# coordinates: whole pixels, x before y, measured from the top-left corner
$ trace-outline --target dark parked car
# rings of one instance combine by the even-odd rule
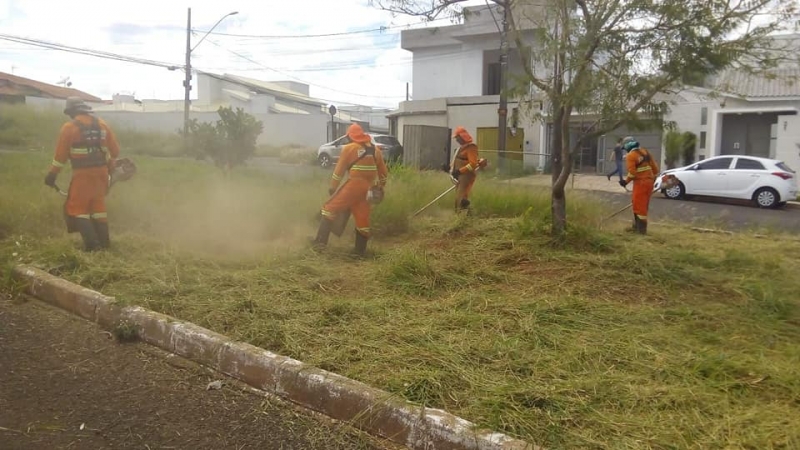
[[[388,163],[398,162],[402,160],[403,152],[403,147],[395,137],[388,135],[370,133],[366,133],[371,137],[373,144],[380,148],[384,160]],[[318,161],[322,167],[329,167],[338,161],[342,148],[350,142],[349,138],[345,135],[331,142],[321,145],[318,150]]]

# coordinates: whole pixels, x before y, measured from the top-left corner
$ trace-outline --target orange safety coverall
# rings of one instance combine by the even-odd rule
[[[470,141],[461,146],[457,151],[454,158],[453,167],[459,171],[458,183],[456,191],[455,204],[457,209],[461,204],[462,200],[468,200],[472,188],[476,179],[476,175],[475,171],[478,167],[478,149],[477,145]]]
[[[110,127],[102,120],[87,114],[78,114],[73,120],[64,124],[61,128],[50,172],[57,173],[70,161],[73,172],[65,207],[66,215],[75,218],[84,218],[102,222],[107,221],[105,198],[109,185],[109,169],[112,168],[120,150],[118,143]]]
[[[381,152],[376,146],[374,156],[370,155],[359,158],[370,144],[362,144],[353,142],[344,147],[333,173],[330,184],[331,190],[336,190],[349,167],[348,179],[342,186],[322,207],[321,214],[327,219],[333,221],[338,213],[350,210],[354,218],[357,232],[366,237],[370,237],[370,214],[371,206],[367,199],[367,191],[376,184],[384,188],[388,177],[388,171],[383,159]]]
[[[632,203],[632,207],[634,215],[646,223],[648,214],[649,203],[653,192],[655,178],[659,172],[659,167],[647,150],[643,148],[638,148],[630,151],[626,157],[627,172],[627,182],[633,181]]]

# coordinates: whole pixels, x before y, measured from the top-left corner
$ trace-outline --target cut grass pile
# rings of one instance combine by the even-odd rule
[[[64,236],[59,197],[40,184],[48,159],[45,155],[0,155],[0,187],[16,194],[0,196],[0,246],[5,264],[30,263],[130,304],[142,305],[367,383],[428,406],[442,408],[486,426],[552,448],[800,448],[800,315],[798,308],[800,243],[775,235],[763,240],[741,235],[700,234],[673,227],[653,227],[647,238],[597,228],[603,205],[570,197],[572,226],[568,242],[553,242],[543,231],[548,217],[547,194],[480,180],[475,189],[476,217],[457,219],[448,211],[452,197],[413,222],[406,216],[447,187],[446,176],[394,170],[385,201],[375,210],[374,258],[355,262],[338,252],[353,245],[350,233],[321,256],[307,250],[302,240],[313,232],[313,216],[324,196],[327,175],[312,171],[306,180],[288,181],[242,169],[226,180],[209,167],[191,162],[140,160],[138,177],[115,188],[110,196],[113,251],[88,255],[76,250],[75,238]]]

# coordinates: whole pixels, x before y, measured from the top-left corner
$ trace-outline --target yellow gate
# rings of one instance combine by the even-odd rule
[[[511,129],[507,129],[506,144],[506,153],[507,171],[509,175],[519,175],[523,173],[523,153],[524,133],[524,129],[517,129],[516,135],[512,136],[510,130]],[[498,169],[498,153],[497,149],[498,127],[481,127],[477,129],[477,144],[479,148],[479,153],[481,157],[486,158],[489,163],[492,172]]]

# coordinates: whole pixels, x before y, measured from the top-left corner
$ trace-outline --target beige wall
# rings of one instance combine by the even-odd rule
[[[783,115],[778,117],[777,130],[777,138],[775,159],[783,160],[789,167],[798,172],[796,176],[800,175],[800,115]]]

